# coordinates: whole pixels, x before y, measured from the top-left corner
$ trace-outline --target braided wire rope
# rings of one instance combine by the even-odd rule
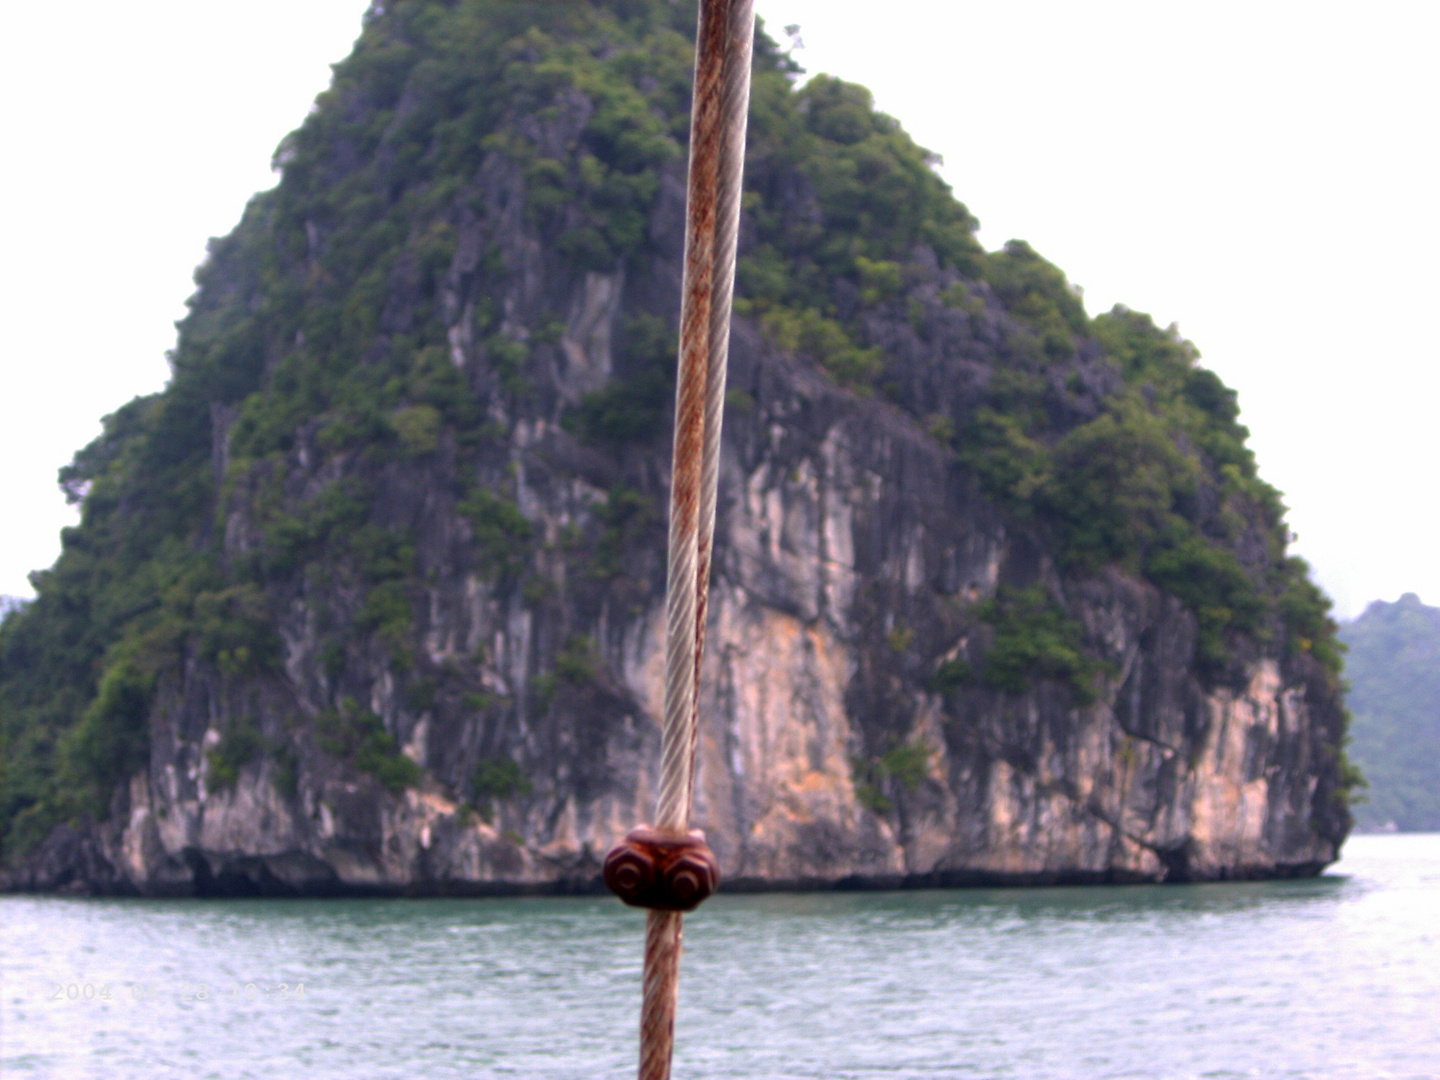
[[[698,739],[698,706],[717,495],[720,444],[746,136],[754,26],[753,0],[700,0],[692,112],[673,459],[667,590],[665,689],[660,783],[655,827],[681,835],[688,828]],[[668,1080],[671,1066],[682,937],[682,913],[652,910],[647,913],[640,1037],[639,1080]]]

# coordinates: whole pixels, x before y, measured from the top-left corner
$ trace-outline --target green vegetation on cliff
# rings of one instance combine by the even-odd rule
[[[207,671],[225,694],[281,669],[288,655],[279,623],[304,599],[330,706],[313,724],[264,732],[233,717],[206,759],[219,789],[261,755],[292,779],[296,755],[310,751],[402,789],[421,773],[363,701],[360,672],[376,658],[409,695],[518,709],[459,666],[422,674],[416,663],[423,582],[434,569],[393,504],[406,497],[405,470],[426,470],[468,536],[467,570],[539,611],[553,602],[555,566],[573,560],[571,580],[622,612],[646,595],[642,551],[664,536],[656,471],[635,464],[664,444],[673,384],[670,301],[626,309],[616,323],[613,379],[566,401],[538,373],[555,359],[570,313],[554,305],[517,313],[496,302],[526,240],[556,279],[615,273],[673,295],[676,231],[662,222],[684,170],[693,7],[664,0],[411,0],[378,6],[314,112],[277,152],[281,183],[252,201],[236,231],[212,244],[180,332],[168,388],[120,407],[59,477],[82,514],[54,567],[33,575],[38,599],[0,625],[0,821],[6,859],[31,848],[58,822],[107,815],[117,786],[147,762],[149,721],[166,690]],[[1315,659],[1333,681],[1340,663],[1328,604],[1287,549],[1280,497],[1258,477],[1235,400],[1184,339],[1121,307],[1092,320],[1061,272],[1020,241],[986,254],[974,238],[975,221],[933,170],[933,160],[857,86],[821,75],[798,87],[797,68],[763,36],[757,49],[737,310],[772,348],[796,355],[852,394],[889,400],[951,451],[957,464],[1073,577],[1115,568],[1175,596],[1197,620],[1196,662],[1209,680],[1230,679],[1258,654]],[[1036,588],[999,597],[978,615],[993,624],[993,652],[980,664],[946,660],[931,679],[938,692],[975,682],[1008,694],[1051,679],[1088,703],[1099,670],[1072,615]],[[511,447],[518,425],[555,422],[613,476],[586,535],[542,536],[518,501]],[[926,384],[921,353],[941,349],[953,314],[1004,360],[967,390]],[[498,746],[454,783],[478,807],[528,791]],[[539,677],[530,707],[548,709],[607,690],[563,666]],[[910,783],[917,769],[903,754],[880,771]],[[495,283],[459,313],[460,282]],[[754,406],[738,387],[731,408]]]
[[[1440,608],[1425,606],[1415,594],[1406,594],[1394,603],[1375,601],[1360,617],[1342,625],[1340,635],[1348,650],[1345,662],[1352,735],[1351,754],[1369,781],[1365,797],[1356,808],[1356,820],[1366,828],[1396,827],[1405,831],[1440,831]]]

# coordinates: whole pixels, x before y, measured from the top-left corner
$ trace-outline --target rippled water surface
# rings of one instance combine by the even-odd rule
[[[1164,1078],[1213,1077],[1440,1078],[1440,836],[1355,837],[1338,867],[1317,880],[1258,884],[718,897],[687,921],[676,1079],[885,1077]],[[3,991],[0,1070],[4,1075],[148,1080],[169,1077],[439,1078],[462,1077],[592,1078],[633,1076],[643,916],[607,899],[423,901],[150,901],[0,897]]]

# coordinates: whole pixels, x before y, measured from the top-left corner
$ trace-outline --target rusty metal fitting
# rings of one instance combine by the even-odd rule
[[[702,830],[689,830],[688,834],[678,835],[641,826],[634,829],[608,853],[603,865],[603,878],[607,886],[627,905],[660,910],[691,911],[718,888],[720,877],[718,863],[707,845]]]

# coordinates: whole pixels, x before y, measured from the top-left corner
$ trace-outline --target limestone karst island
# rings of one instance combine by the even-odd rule
[[[0,623],[1,883],[5,888],[155,895],[444,894],[596,890],[606,849],[654,808],[659,762],[666,530],[694,10],[662,0],[378,6],[314,112],[278,149],[279,186],[257,197],[200,269],[165,391],[123,404],[60,476],[82,513],[54,567],[35,574],[37,599]],[[1327,601],[1290,554],[1281,498],[1257,473],[1235,397],[1179,335],[1124,307],[1091,317],[1062,272],[1021,241],[989,253],[926,153],[857,86],[821,75],[802,85],[791,60],[762,34],[756,52],[694,805],[729,887],[1163,881],[1314,875],[1333,860],[1351,825],[1339,648]]]

